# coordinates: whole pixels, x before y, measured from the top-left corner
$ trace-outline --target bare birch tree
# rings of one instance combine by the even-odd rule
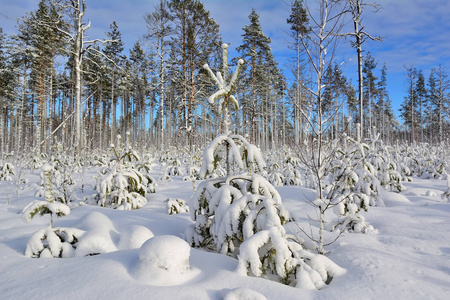
[[[333,207],[333,203],[324,197],[324,185],[323,181],[325,176],[324,171],[332,156],[326,155],[324,137],[324,133],[329,120],[323,117],[323,99],[324,77],[327,69],[331,67],[334,57],[339,34],[343,24],[342,22],[346,8],[346,4],[340,1],[322,0],[318,4],[318,13],[312,11],[310,6],[305,5],[308,15],[311,32],[307,35],[302,35],[301,41],[308,58],[308,61],[312,68],[315,81],[314,87],[308,90],[315,99],[314,112],[315,116],[306,118],[310,125],[311,143],[310,152],[303,157],[303,162],[314,175],[316,181],[317,193],[317,198],[313,203],[318,209],[319,213],[317,222],[319,223],[319,234],[315,241],[318,245],[318,252],[324,254],[325,238],[325,212],[329,209]]]

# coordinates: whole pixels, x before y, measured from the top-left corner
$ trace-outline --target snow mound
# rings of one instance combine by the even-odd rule
[[[93,230],[95,231],[86,232],[83,236],[83,238],[79,241],[78,246],[76,250],[76,256],[84,256],[95,255],[110,252],[117,251],[117,248],[111,238],[110,234],[106,232],[99,230]]]
[[[436,192],[432,191],[427,191],[425,194],[425,196],[432,197],[437,197],[437,196]]]
[[[81,219],[79,226],[81,229],[88,230],[96,229],[107,230],[114,230],[114,226],[111,220],[105,215],[101,213],[97,212],[91,212]]]
[[[225,290],[223,293],[223,300],[267,300],[267,298],[263,295],[251,289],[245,288],[235,288],[237,289],[229,290]]]
[[[179,237],[168,235],[152,237],[142,245],[139,251],[139,259],[137,264],[132,272],[134,277],[138,280],[149,285],[162,286],[172,286],[184,284],[194,278],[199,271],[191,269],[189,261],[190,255],[190,245]]]
[[[98,212],[92,212],[85,216],[81,221],[79,227],[87,232],[82,237],[78,243],[77,248],[75,252],[76,256],[82,256],[93,255],[116,251],[118,250],[113,240],[112,235],[117,233],[111,220],[103,214]]]
[[[382,199],[386,207],[395,206],[400,205],[409,204],[412,202],[411,201],[407,199],[404,195],[392,192],[384,191],[381,194],[380,198]]]
[[[152,238],[143,244],[139,252],[139,260],[150,267],[154,267],[173,272],[180,272],[180,273],[189,269],[190,246],[187,242],[175,236],[168,235],[166,236],[160,236]]]
[[[121,234],[118,248],[121,249],[133,249],[140,248],[143,244],[145,242],[149,239],[154,237],[154,234],[147,228],[143,226],[137,225],[133,225],[130,229],[126,231]]]

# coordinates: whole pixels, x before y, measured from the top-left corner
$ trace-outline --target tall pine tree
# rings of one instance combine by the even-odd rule
[[[199,102],[203,86],[201,77],[206,75],[202,69],[202,65],[210,60],[211,53],[218,53],[221,45],[219,35],[219,27],[213,18],[210,17],[210,12],[206,10],[203,3],[198,0],[173,0],[168,4],[173,17],[174,27],[176,33],[172,39],[173,63],[177,70],[173,72],[176,77],[172,79],[177,81],[177,85],[179,88],[179,96],[181,99],[181,114],[179,114],[178,133],[179,140],[182,138],[181,133],[184,128],[186,144],[192,145],[195,134],[193,130],[194,120],[194,112]]]
[[[374,99],[376,99],[378,92],[376,85],[376,80],[379,79],[375,76],[374,71],[377,65],[375,58],[374,59],[369,51],[364,59],[363,68],[362,67],[363,77],[363,89],[365,114],[369,119],[368,126],[366,126],[368,132],[374,133],[373,129],[375,125],[374,120],[375,103]]]
[[[243,124],[250,123],[250,140],[255,142],[257,136],[256,129],[256,125],[258,101],[260,97],[258,90],[260,83],[257,77],[264,73],[264,63],[271,54],[271,50],[270,46],[271,40],[262,31],[259,19],[259,16],[253,8],[249,16],[250,24],[244,26],[242,35],[243,39],[243,43],[236,48],[246,62],[243,69],[243,80],[240,82],[249,87],[249,89],[247,98],[248,100],[242,103]]]
[[[104,55],[108,58],[107,63],[109,67],[110,79],[110,88],[111,110],[111,142],[114,143],[116,139],[117,133],[117,110],[118,88],[118,77],[121,70],[120,64],[124,57],[122,53],[124,49],[124,44],[121,38],[121,34],[115,21],[114,20],[110,26],[110,31],[106,33],[110,41],[107,42],[103,51]]]
[[[294,60],[291,64],[291,69],[295,79],[293,87],[295,88],[294,96],[292,99],[293,104],[294,140],[295,144],[299,144],[299,139],[303,137],[303,132],[302,128],[305,121],[301,111],[307,111],[308,104],[306,102],[307,99],[305,87],[306,83],[303,79],[303,70],[304,68],[302,59],[303,47],[301,43],[301,36],[307,34],[310,30],[308,23],[308,17],[305,9],[302,5],[302,1],[296,0],[291,5],[291,13],[287,21],[290,26],[290,30],[289,34],[290,38],[290,42],[289,48],[295,51],[295,56]]]
[[[410,139],[410,143],[414,143],[416,139],[416,130],[418,118],[418,107],[417,94],[415,89],[415,85],[417,78],[417,68],[411,66],[406,67],[406,75],[405,73],[407,88],[407,96],[405,97],[400,109],[400,116],[403,118],[405,126],[409,127]]]

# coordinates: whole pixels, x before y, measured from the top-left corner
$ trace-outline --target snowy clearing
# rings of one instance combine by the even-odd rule
[[[76,256],[71,258],[31,258],[24,256],[27,242],[33,233],[48,226],[50,215],[36,216],[30,223],[24,223],[21,218],[23,208],[35,198],[33,194],[38,175],[31,172],[28,176],[29,182],[15,197],[15,186],[9,182],[1,181],[0,213],[0,294],[2,299],[144,299],[279,299],[445,299],[450,292],[450,204],[438,197],[446,188],[446,180],[417,179],[405,184],[406,190],[399,194],[383,192],[382,197],[386,207],[373,207],[364,215],[377,231],[371,234],[346,233],[335,243],[328,247],[328,257],[346,270],[345,274],[334,278],[330,284],[321,290],[299,289],[264,279],[240,275],[237,271],[238,260],[227,256],[195,248],[185,249],[182,239],[186,227],[192,223],[188,212],[172,215],[166,214],[165,199],[175,198],[187,201],[193,194],[191,182],[175,177],[166,182],[160,182],[156,194],[147,194],[148,202],[142,209],[125,211],[88,205],[71,207],[70,215],[54,219],[55,227],[73,227],[88,231],[92,238],[84,240],[84,249],[96,247],[106,253],[93,256]],[[314,211],[307,202],[313,194],[310,190],[300,187],[277,187],[285,205],[299,223],[307,227],[307,215],[313,216]],[[159,248],[170,247],[170,235],[175,239],[174,260],[184,260],[184,269],[151,268],[152,262],[144,261],[150,257],[145,241],[153,236],[162,238]],[[95,181],[86,173],[86,194],[94,192]],[[162,257],[163,262],[171,266],[169,257]]]

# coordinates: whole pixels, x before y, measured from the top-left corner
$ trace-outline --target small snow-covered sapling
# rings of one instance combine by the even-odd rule
[[[25,222],[30,222],[36,214],[44,215],[45,214],[50,214],[50,227],[53,227],[53,214],[59,217],[68,215],[70,212],[70,208],[66,205],[60,202],[55,201],[53,189],[52,175],[53,169],[49,164],[46,164],[41,167],[42,171],[41,174],[43,178],[44,182],[44,193],[45,201],[40,200],[36,200],[29,203],[24,209],[22,215],[22,220]]]
[[[189,212],[189,208],[190,207],[186,206],[186,201],[179,199],[170,198],[165,201],[165,203],[166,211],[169,215],[182,213],[187,212]]]
[[[148,202],[145,197],[147,192],[154,192],[154,187],[155,183],[154,179],[147,175],[142,174],[133,164],[139,162],[140,158],[137,152],[130,147],[122,151],[120,143],[121,139],[118,135],[118,146],[111,145],[111,151],[112,155],[111,162],[111,167],[104,170],[99,177],[94,177],[97,181],[96,188],[97,193],[93,197],[94,202],[100,206],[123,210],[127,210],[138,209],[144,206]]]
[[[14,166],[10,163],[6,162],[2,164],[4,165],[0,165],[0,181],[12,181],[12,175],[15,175],[15,171]]]

